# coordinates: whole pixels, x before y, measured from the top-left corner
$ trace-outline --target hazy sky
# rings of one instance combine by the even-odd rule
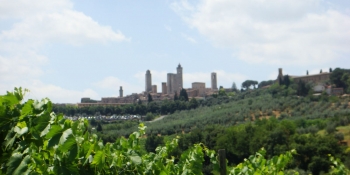
[[[218,72],[218,86],[230,87],[234,81],[238,86],[246,79],[261,81],[277,78],[278,68],[283,68],[284,74],[297,75],[304,75],[308,69],[310,73],[318,73],[322,68],[325,73],[330,67],[350,68],[350,0],[200,0],[196,1],[174,0],[131,1],[119,0],[90,0],[0,0],[0,90],[1,94],[20,86],[27,88],[31,91],[27,97],[38,99],[48,96],[54,103],[78,103],[81,97],[95,98],[118,96],[119,86],[123,86],[125,95],[145,90],[145,71],[151,69],[152,83],[158,85],[158,91],[161,90],[161,82],[166,82],[166,73],[176,73],[176,68],[179,63],[183,66],[184,87],[189,88],[192,82],[205,82],[207,87],[210,87],[210,72]]]

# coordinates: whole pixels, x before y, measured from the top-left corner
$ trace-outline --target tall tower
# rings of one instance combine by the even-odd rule
[[[179,92],[181,88],[182,90],[183,86],[183,69],[180,64],[179,64],[177,68],[176,81],[177,84],[176,85],[175,90]]]
[[[120,96],[119,95],[120,98],[123,97],[123,90],[121,85],[120,88],[119,92]]]
[[[211,89],[213,90],[217,90],[218,89],[217,86],[217,75],[214,71],[212,74],[211,72]]]
[[[282,78],[283,76],[283,72],[282,68],[279,68],[279,69],[278,73],[279,71],[278,78]]]
[[[279,84],[283,81],[283,72],[282,68],[279,68],[278,70],[278,74],[277,81]]]
[[[152,91],[152,83],[150,70],[147,70],[145,76],[145,92],[149,92]]]
[[[162,94],[167,94],[167,86],[166,82],[162,82]]]
[[[176,77],[176,74],[170,73],[168,73],[167,76],[167,94],[171,94],[175,93],[176,90],[174,88],[176,84],[176,79],[175,81]]]

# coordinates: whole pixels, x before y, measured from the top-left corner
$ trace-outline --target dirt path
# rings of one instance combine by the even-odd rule
[[[162,119],[168,115],[164,115],[162,116],[161,116],[151,121],[148,121],[148,123],[151,123]]]

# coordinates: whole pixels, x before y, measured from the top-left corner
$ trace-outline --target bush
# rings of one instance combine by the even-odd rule
[[[144,120],[146,121],[150,121],[154,119],[155,117],[155,115],[149,112],[150,113],[147,113]]]
[[[329,134],[331,134],[335,132],[336,130],[336,124],[334,123],[329,123],[326,128],[326,132]]]
[[[334,134],[334,138],[338,140],[339,141],[340,141],[344,140],[344,134],[339,132],[338,132]]]

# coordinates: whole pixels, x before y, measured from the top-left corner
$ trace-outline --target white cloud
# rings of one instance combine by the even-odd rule
[[[53,84],[47,84],[39,80],[41,76],[45,73],[43,68],[51,59],[40,53],[41,47],[49,43],[61,43],[71,45],[81,45],[99,42],[99,43],[129,41],[120,31],[115,31],[109,26],[102,25],[85,14],[73,9],[73,3],[69,0],[49,0],[51,1],[39,0],[28,1],[24,0],[14,0],[10,1],[4,0],[0,0],[0,24],[4,24],[0,29],[0,82],[2,82],[0,86],[1,92],[21,86],[31,90],[30,96],[37,99],[39,98],[48,97],[55,102],[78,102],[81,97],[88,96],[93,98],[98,97],[97,93],[93,90],[88,88],[80,91],[67,89]]]
[[[8,41],[6,40],[18,41],[30,44],[42,44],[46,42],[51,42],[53,41],[66,43],[75,45],[79,45],[91,42],[123,41],[129,40],[119,31],[115,32],[108,26],[102,26],[88,16],[81,12],[77,12],[68,8],[59,12],[49,13],[50,12],[41,13],[34,15],[28,15],[27,17],[23,17],[21,21],[14,24],[12,29],[3,31],[1,31],[0,40]]]
[[[78,103],[82,97],[89,97],[93,99],[98,99],[99,95],[94,90],[90,89],[89,88],[81,91],[66,89],[55,85],[43,83],[39,81],[35,81],[28,87],[30,91],[28,98],[39,99],[41,99],[47,97],[54,103],[65,103],[69,102],[70,103]]]
[[[199,4],[190,5],[187,0],[182,0],[172,4],[173,9],[188,23],[190,27],[197,29],[201,34],[207,37],[217,46],[232,49],[233,56],[250,63],[263,63],[279,65],[287,65],[291,64],[298,65],[310,65],[328,63],[337,59],[344,59],[344,55],[349,55],[350,51],[347,47],[350,43],[350,16],[344,13],[324,7],[321,0],[297,0],[293,1],[283,0],[272,0],[268,1],[262,0],[223,0],[219,1],[213,0],[202,0]]]
[[[0,84],[0,90],[1,94],[3,94],[7,91],[13,91],[14,86],[15,87],[21,87],[29,90],[30,92],[26,94],[25,99],[32,99],[39,100],[44,98],[48,98],[54,103],[75,103],[80,102],[81,97],[90,97],[95,99],[99,99],[99,95],[93,90],[89,88],[80,91],[78,90],[74,90],[66,89],[62,87],[56,85],[44,83],[39,80],[31,79],[33,80],[25,80],[14,82],[13,80],[12,82],[6,81],[6,84]]]
[[[194,38],[189,36],[185,34],[182,34],[182,37],[186,39],[188,41],[195,44],[196,43],[198,42],[194,39]]]

